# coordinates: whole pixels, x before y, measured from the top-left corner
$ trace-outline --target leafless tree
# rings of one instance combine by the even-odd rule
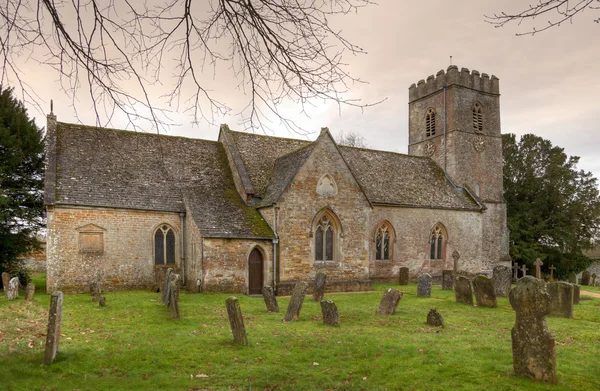
[[[517,13],[509,13],[503,12],[489,16],[485,16],[486,21],[496,27],[502,27],[509,23],[514,22],[520,26],[523,23],[530,23],[537,18],[547,18],[541,26],[534,26],[529,30],[525,32],[515,34],[519,36],[524,35],[532,35],[560,25],[567,22],[572,23],[575,16],[583,14],[585,10],[595,11],[600,9],[600,0],[537,0],[537,3],[530,3],[521,11]],[[592,18],[593,22],[600,23],[600,17],[597,12]]]
[[[354,12],[370,4],[370,0],[148,0],[141,1],[86,0],[9,0],[0,5],[0,85],[15,85],[23,101],[36,104],[41,111],[40,99],[18,67],[25,59],[39,64],[40,73],[49,68],[60,82],[62,92],[70,97],[74,109],[78,108],[78,94],[87,93],[91,99],[97,124],[103,126],[109,125],[115,115],[124,115],[135,129],[137,123],[147,121],[157,130],[170,123],[169,115],[173,111],[190,113],[194,122],[205,120],[211,123],[215,117],[230,112],[230,107],[221,99],[217,99],[211,83],[216,71],[228,70],[235,79],[238,88],[246,94],[247,100],[240,113],[245,128],[265,128],[269,118],[277,117],[289,128],[299,130],[298,125],[281,115],[281,102],[292,100],[303,108],[319,99],[362,108],[369,105],[347,97],[348,88],[361,80],[349,74],[343,59],[344,54],[364,54],[363,49],[351,43],[332,27],[330,20]],[[154,99],[153,90],[162,90],[162,99]]]
[[[368,144],[363,136],[355,132],[344,133],[342,130],[335,138],[335,139],[338,144],[343,145],[361,148],[367,148]]]

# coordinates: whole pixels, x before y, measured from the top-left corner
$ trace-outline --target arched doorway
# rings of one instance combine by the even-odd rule
[[[249,278],[249,294],[262,294],[263,278],[263,257],[261,252],[255,247],[251,252],[249,256],[248,262]]]

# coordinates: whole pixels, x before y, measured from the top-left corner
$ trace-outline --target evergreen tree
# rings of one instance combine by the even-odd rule
[[[4,89],[0,88],[0,272],[8,270],[14,274],[21,257],[39,245],[36,234],[43,225],[43,203],[44,145],[42,132],[28,116],[26,110],[21,102],[12,97],[12,89]]]

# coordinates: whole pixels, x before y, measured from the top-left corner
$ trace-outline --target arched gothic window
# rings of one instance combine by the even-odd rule
[[[339,221],[333,212],[326,210],[317,216],[317,217],[314,221],[313,229],[314,245],[315,246],[314,257],[315,261],[334,261],[339,258],[340,248],[341,226]]]
[[[432,136],[435,135],[435,128],[436,130],[435,121],[435,111],[432,107],[427,110],[426,117],[426,137]]]
[[[375,260],[388,260],[392,258],[393,234],[391,227],[386,223],[382,223],[377,229],[375,237],[375,243],[376,251]]]
[[[430,259],[444,259],[445,253],[445,247],[447,236],[444,227],[438,223],[433,228],[431,232],[430,239]]]
[[[171,264],[175,264],[175,234],[173,230],[170,226],[163,224],[155,231],[154,238],[154,253],[155,265]]]
[[[479,133],[483,132],[482,106],[478,103],[477,102],[473,108],[473,127],[475,132]]]

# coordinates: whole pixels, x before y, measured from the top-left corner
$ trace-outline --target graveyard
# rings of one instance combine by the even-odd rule
[[[514,374],[510,332],[515,324],[515,313],[507,297],[496,297],[496,307],[458,302],[454,292],[434,283],[428,298],[413,283],[407,285],[387,284],[374,285],[374,291],[363,293],[325,293],[323,299],[335,303],[339,316],[337,326],[323,324],[321,304],[307,294],[299,312],[283,322],[291,297],[277,297],[279,312],[269,312],[262,297],[237,296],[246,332],[247,344],[234,343],[226,303],[231,295],[178,293],[178,319],[162,302],[161,294],[146,291],[102,292],[104,307],[91,300],[91,294],[64,294],[60,338],[56,356],[51,365],[44,365],[50,296],[45,291],[43,275],[34,279],[36,290],[34,300],[24,300],[24,288],[15,300],[9,301],[4,294],[0,299],[0,376],[5,390],[140,390],[157,389],[180,390],[398,390],[501,390],[514,389],[537,390],[600,390],[600,299],[584,292],[600,293],[599,287],[581,287],[580,303],[573,306],[572,318],[547,315],[547,329],[555,340],[556,384],[550,384]],[[443,326],[427,325],[428,317],[441,322]],[[395,311],[386,310],[388,303],[397,304]]]

